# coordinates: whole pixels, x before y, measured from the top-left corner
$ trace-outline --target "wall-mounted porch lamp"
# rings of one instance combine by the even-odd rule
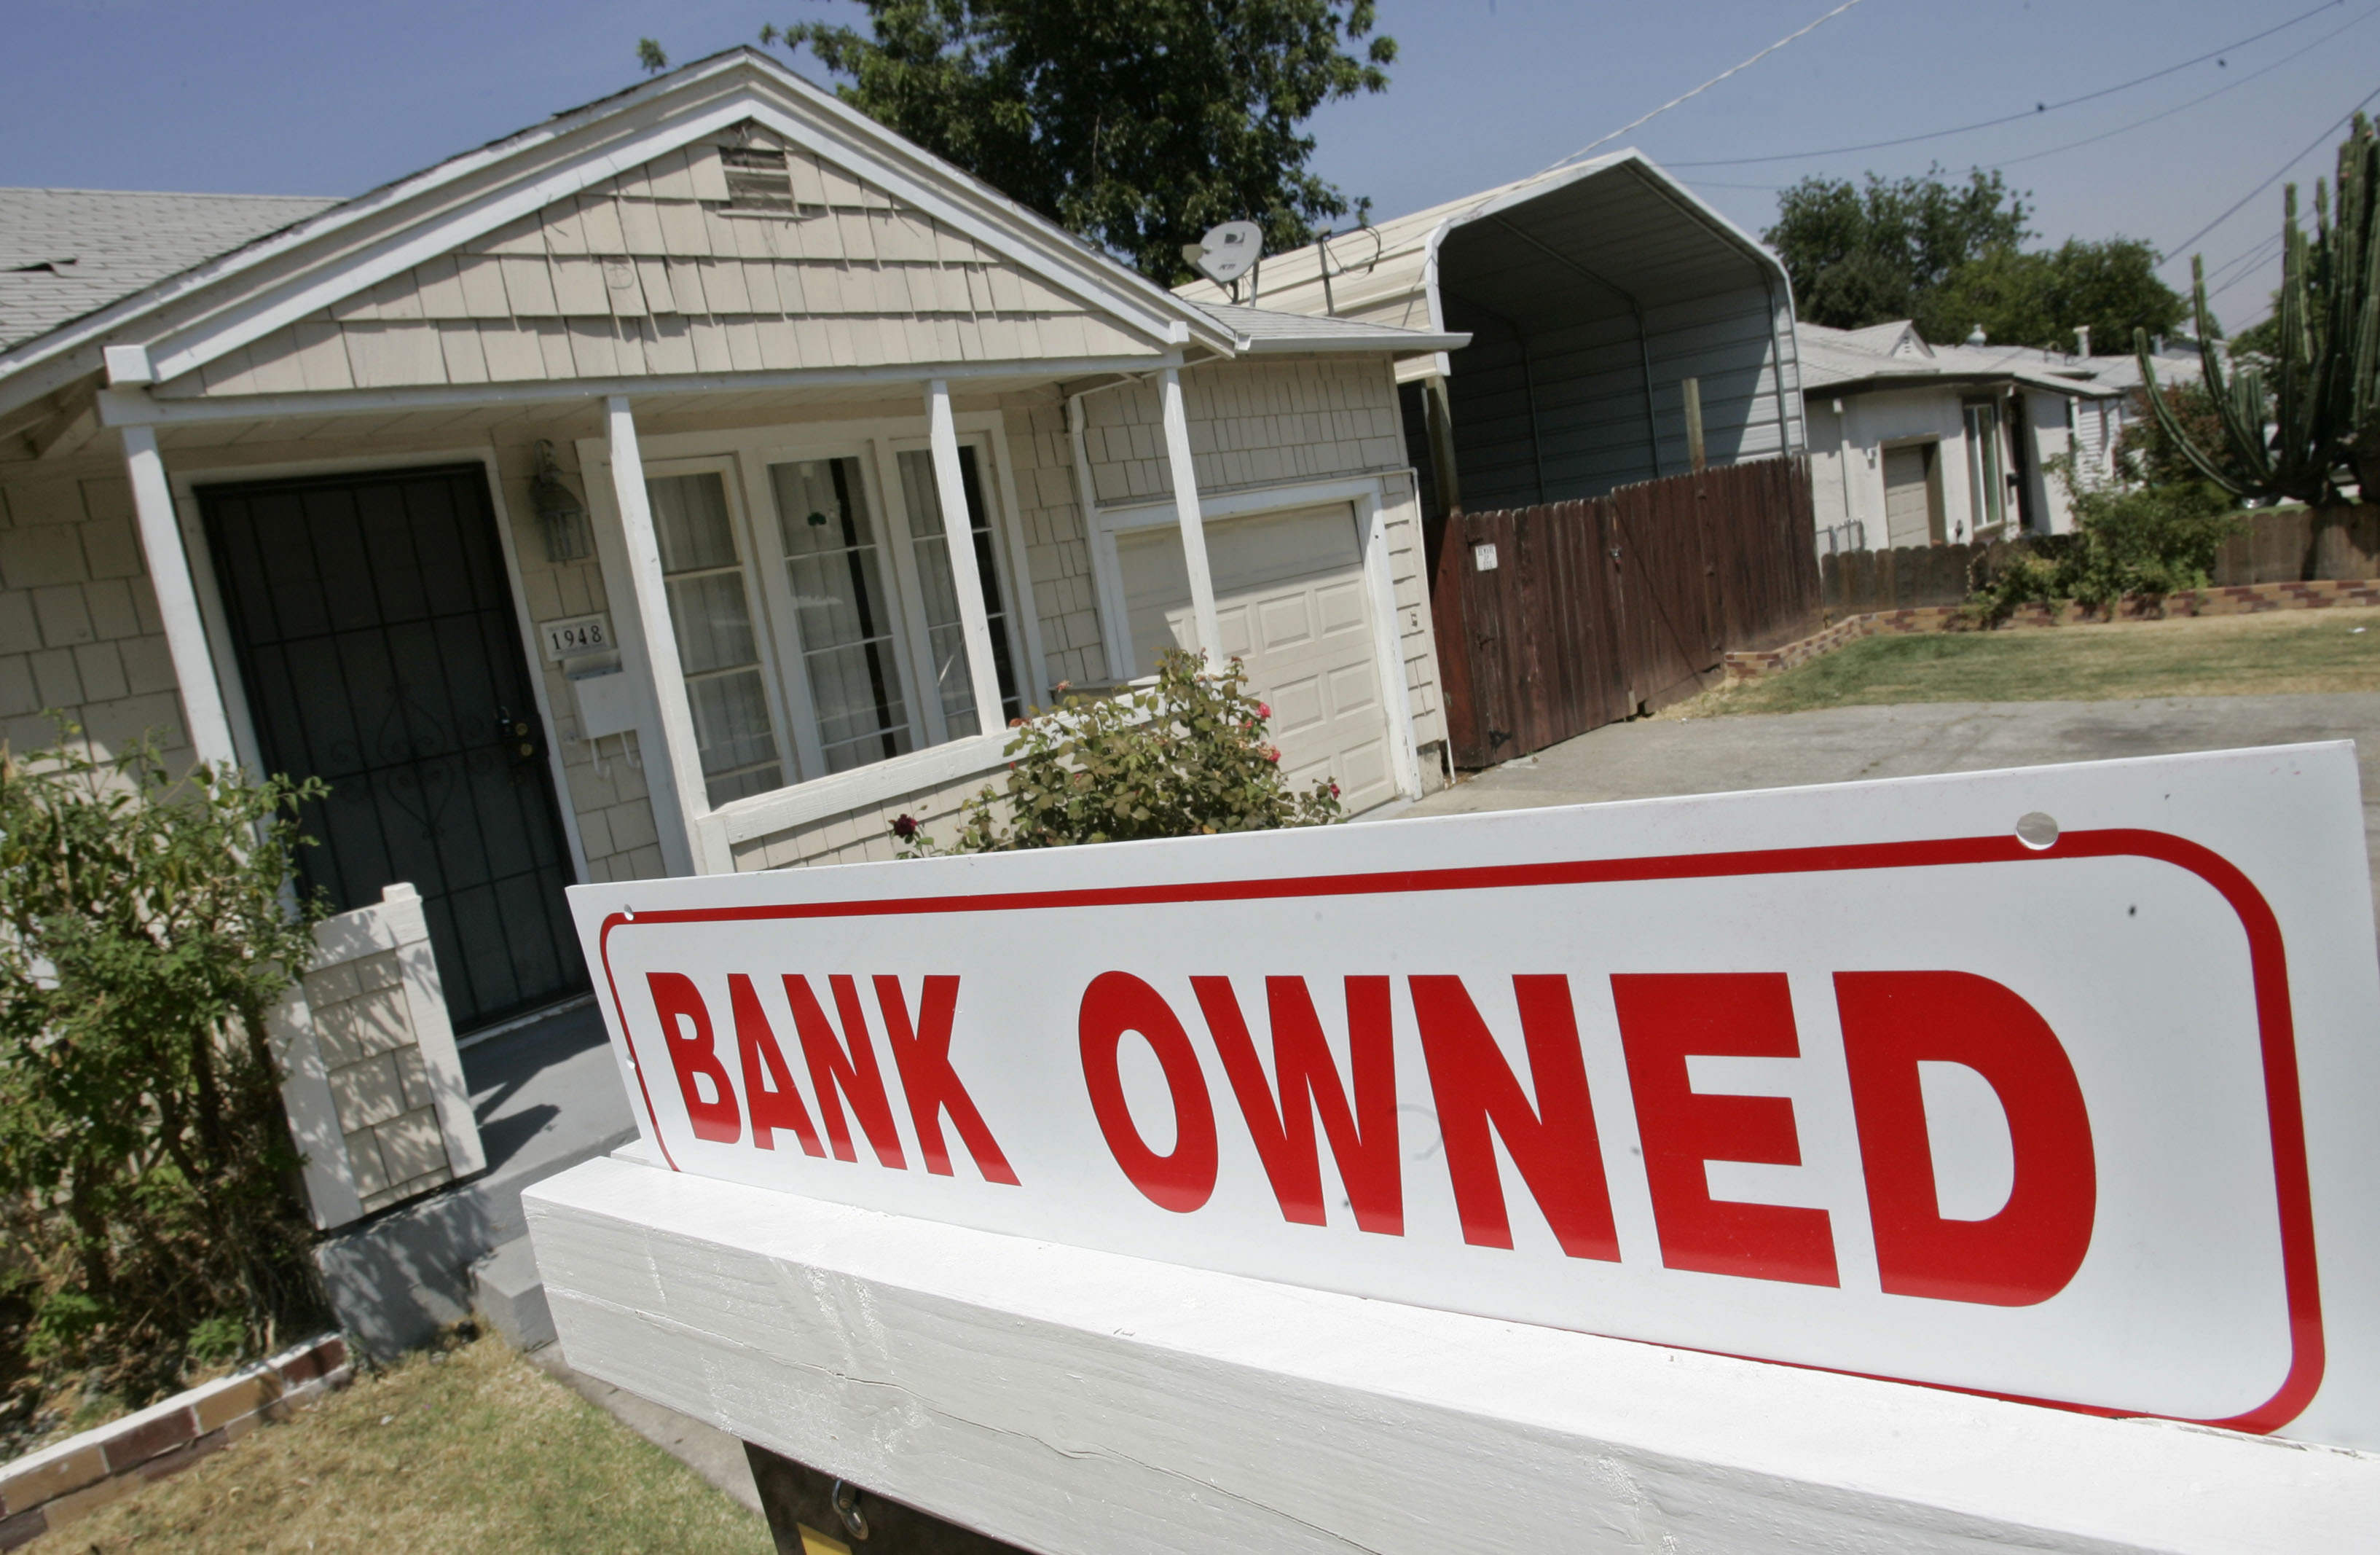
[[[557,564],[580,559],[590,553],[591,545],[583,504],[565,481],[554,457],[553,444],[543,439],[536,444],[536,468],[532,483],[532,495],[543,536],[547,561]]]

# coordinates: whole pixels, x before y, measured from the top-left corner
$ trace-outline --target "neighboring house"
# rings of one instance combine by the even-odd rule
[[[1407,443],[1423,473],[1432,524],[1451,503],[1478,511],[1599,495],[1619,486],[1688,470],[1687,381],[1697,386],[1707,460],[1724,464],[1803,451],[1791,285],[1776,258],[1633,150],[1576,164],[1265,259],[1239,284],[1244,299],[1269,310],[1471,334],[1468,347],[1407,359],[1399,367]],[[1227,293],[1201,281],[1181,294],[1211,304]]]
[[[1821,553],[1983,541],[2025,533],[2065,533],[2073,528],[2070,493],[2050,463],[2070,454],[2085,487],[2111,483],[2118,439],[2140,411],[2133,398],[2142,380],[2136,358],[2071,356],[2028,347],[1928,345],[1907,320],[1848,331],[1803,322],[1800,327],[1803,388]],[[2196,382],[2197,357],[2159,342],[2157,364],[2161,383]]]
[[[1434,783],[1442,735],[1415,488],[1398,423],[1396,365],[1461,349],[1462,334],[1196,305],[1142,279],[748,49],[709,58],[346,202],[23,190],[0,200],[0,719],[19,752],[48,743],[42,708],[64,708],[103,749],[158,729],[176,754],[328,779],[304,870],[339,909],[372,904],[393,881],[419,886],[455,1027],[465,1031],[571,995],[587,977],[560,888],[568,883],[891,856],[893,817],[941,818],[1002,771],[1009,720],[1062,694],[1146,674],[1169,642],[1245,657],[1294,783],[1330,777],[1358,812]]]

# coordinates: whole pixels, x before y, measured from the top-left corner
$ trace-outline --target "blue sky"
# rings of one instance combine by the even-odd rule
[[[1798,176],[2003,165],[2012,185],[2032,192],[2043,237],[2136,236],[2165,249],[2186,238],[2285,165],[2302,182],[2328,166],[2329,126],[2380,83],[2380,0],[2340,0],[2269,37],[2141,85],[1999,127],[1895,147],[1812,157],[1804,152],[1888,140],[2054,104],[2172,67],[2313,10],[2316,0],[2009,0],[1985,7],[1927,0],[1863,0],[1845,15],[1627,137],[1754,232],[1772,219],[1775,188]],[[150,0],[10,0],[11,85],[0,98],[0,184],[350,195],[635,81],[634,42],[653,34],[680,60],[753,38],[763,22],[854,16],[844,0],[409,0],[399,6],[339,0],[224,0],[203,7]],[[1327,106],[1315,119],[1318,171],[1390,216],[1537,171],[1814,19],[1834,0],[1725,0],[1618,5],[1563,0],[1381,0],[1382,26],[1403,48],[1388,93]],[[2233,328],[2261,317],[2278,263],[2268,256],[2281,202],[2277,183],[2197,242],[2222,284],[2216,310]],[[2178,285],[2187,279],[2186,250],[2166,271]]]

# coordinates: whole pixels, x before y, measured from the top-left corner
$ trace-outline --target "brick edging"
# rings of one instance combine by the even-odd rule
[[[354,1372],[346,1339],[335,1331],[306,1342],[258,1364],[0,1465],[0,1550],[11,1549],[229,1445],[262,1421],[283,1419],[302,1403],[350,1382]]]
[[[2131,596],[2119,602],[2115,614],[2134,619],[2219,616],[2261,613],[2277,610],[2380,605],[2380,579],[2349,579],[2220,586],[2158,597]],[[1790,669],[1865,637],[1937,631],[1980,630],[1962,605],[1931,605],[1861,613],[1833,624],[1819,632],[1775,649],[1726,652],[1723,661],[1726,683],[1735,684]],[[2003,626],[2021,627],[2054,626],[2095,618],[2066,601],[2021,605]]]

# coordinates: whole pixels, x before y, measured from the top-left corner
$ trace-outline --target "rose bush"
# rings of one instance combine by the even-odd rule
[[[1068,696],[1059,708],[1015,723],[1005,784],[986,788],[961,807],[959,832],[947,844],[932,841],[915,818],[904,814],[890,824],[906,856],[1008,850],[1324,824],[1342,819],[1337,785],[1325,780],[1297,793],[1280,771],[1281,751],[1264,738],[1272,710],[1246,692],[1245,669],[1236,658],[1220,671],[1208,672],[1202,657],[1175,650],[1162,656],[1155,684],[1115,697]]]

